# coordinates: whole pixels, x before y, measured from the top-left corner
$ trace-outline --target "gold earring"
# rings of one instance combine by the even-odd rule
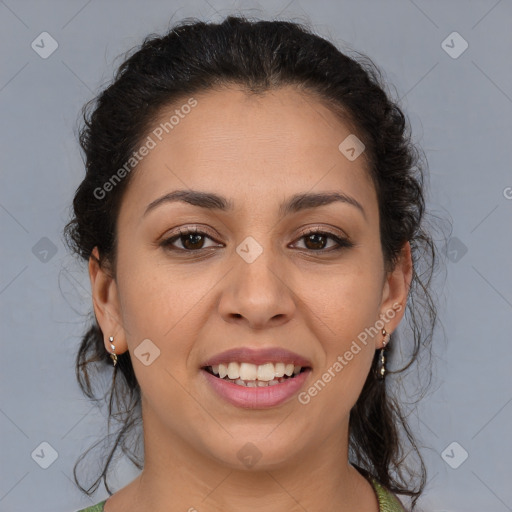
[[[385,347],[389,341],[390,339],[391,334],[389,333],[383,328],[382,331],[383,339],[382,344],[383,342],[383,347]]]
[[[384,329],[382,329],[383,340],[382,341],[382,347],[380,353],[380,365],[379,363],[380,368],[378,374],[379,379],[383,380],[385,377],[386,373],[386,369],[385,364],[386,360],[384,352],[385,352],[385,348],[390,339],[390,333],[389,333]]]
[[[114,340],[113,336],[110,336],[109,339],[110,344],[112,352],[111,351],[110,356],[113,361],[114,368],[116,366],[117,362],[117,356],[115,352],[115,345],[113,344]]]

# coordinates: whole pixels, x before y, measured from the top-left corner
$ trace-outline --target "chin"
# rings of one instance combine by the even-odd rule
[[[223,441],[212,447],[209,456],[214,462],[232,470],[257,472],[281,469],[295,463],[295,461],[304,451],[303,440],[299,434],[291,437],[289,431],[283,436],[276,433],[262,436],[253,429],[245,435],[238,435]]]

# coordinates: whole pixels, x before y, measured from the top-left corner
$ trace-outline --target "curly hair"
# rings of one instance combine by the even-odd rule
[[[115,276],[116,244],[116,222],[123,193],[133,173],[128,175],[100,200],[95,193],[131,156],[162,108],[197,93],[235,84],[252,94],[259,94],[288,85],[311,94],[343,119],[364,142],[369,174],[377,191],[381,245],[387,270],[393,268],[405,243],[409,242],[412,250],[413,274],[405,315],[410,330],[399,342],[410,350],[405,365],[390,372],[393,378],[417,362],[420,350],[429,353],[437,314],[431,286],[436,260],[435,244],[425,225],[425,165],[422,151],[413,143],[409,124],[401,109],[386,90],[381,72],[369,58],[357,52],[347,55],[303,24],[287,21],[252,21],[242,16],[229,16],[220,23],[208,23],[189,18],[176,25],[163,36],[151,34],[122,62],[111,83],[83,108],[79,141],[85,157],[86,173],[74,196],[72,217],[64,231],[69,248],[87,262],[94,247],[98,247],[100,264]],[[413,509],[426,484],[426,469],[397,392],[388,379],[384,382],[377,377],[378,351],[357,402],[349,414],[349,458],[359,469],[396,493],[411,496]],[[142,459],[126,439],[140,419],[140,390],[128,352],[120,355],[117,370],[122,375],[114,379],[110,388],[109,419],[115,416],[120,424],[98,477],[87,489],[78,482],[77,467],[87,453],[82,454],[75,467],[75,481],[85,493],[92,494],[102,481],[110,494],[107,478],[114,454],[119,448],[141,469]],[[81,387],[87,397],[100,401],[101,397],[93,388],[92,371],[112,371],[109,355],[104,349],[103,334],[95,319],[91,317],[91,324],[83,337],[76,360],[76,374]],[[417,459],[411,464],[405,460],[412,454]],[[396,356],[390,348],[391,363]]]

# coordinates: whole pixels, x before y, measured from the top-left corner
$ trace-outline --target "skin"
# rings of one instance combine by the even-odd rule
[[[253,410],[238,408],[223,401],[206,383],[199,368],[205,359],[233,347],[285,347],[311,360],[313,369],[302,391],[310,387],[351,345],[357,336],[396,304],[405,305],[411,278],[410,244],[405,244],[395,269],[386,273],[380,241],[377,197],[362,156],[351,162],[341,154],[337,146],[353,131],[314,97],[288,87],[252,97],[235,86],[195,95],[198,105],[139,163],[124,195],[118,219],[117,263],[113,273],[98,265],[96,248],[89,266],[96,318],[104,334],[106,351],[111,352],[108,336],[113,335],[118,355],[129,349],[142,394],[145,453],[145,466],[139,477],[108,499],[105,512],[189,510],[208,511],[267,511],[270,502],[274,511],[379,511],[373,488],[348,462],[348,422],[350,409],[358,399],[376,350],[382,347],[382,334],[378,334],[305,406],[294,397],[276,408]],[[236,208],[232,212],[212,211],[181,202],[163,204],[144,215],[147,206],[156,199],[179,188],[214,192],[232,200]],[[340,201],[278,218],[278,204],[297,192],[341,192],[356,199],[365,211]],[[159,243],[177,234],[177,227],[195,227],[208,233],[203,243],[195,241],[185,256],[186,237],[174,241],[175,253]],[[351,240],[355,246],[329,252],[337,243],[328,237],[308,244],[300,229],[315,226]],[[147,367],[132,354],[143,339],[149,339],[160,349],[160,356]],[[249,264],[234,250],[249,235],[263,247],[262,255]],[[254,443],[262,457],[252,469],[244,466],[236,455],[247,442]],[[404,306],[385,326],[389,333],[395,330],[404,313]],[[162,112],[162,119],[168,119],[177,105]]]

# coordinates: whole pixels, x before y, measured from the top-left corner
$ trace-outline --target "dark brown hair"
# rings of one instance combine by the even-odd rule
[[[406,370],[417,360],[421,348],[429,353],[436,317],[436,311],[430,290],[436,259],[433,240],[425,228],[424,165],[422,153],[412,142],[408,123],[397,103],[392,101],[378,69],[369,58],[355,52],[348,56],[301,24],[282,21],[251,21],[241,16],[231,16],[217,24],[188,19],[175,26],[164,36],[151,35],[122,63],[111,84],[84,107],[80,141],[85,157],[86,175],[76,192],[73,204],[73,217],[64,230],[70,249],[87,261],[94,247],[98,247],[101,263],[115,275],[116,221],[123,192],[130,180],[131,173],[100,199],[95,194],[128,160],[163,107],[216,87],[235,84],[254,94],[289,85],[312,94],[347,121],[366,146],[365,155],[378,198],[381,242],[386,267],[392,269],[406,241],[411,243],[414,271],[405,317],[409,328],[408,335],[399,340],[395,333],[389,346],[393,367],[393,347],[399,342],[409,355],[404,365],[391,371],[392,381],[377,378],[378,351],[361,394],[350,415],[350,459],[353,464],[394,492],[412,497],[413,508],[426,483],[426,470],[398,394],[394,376]],[[102,479],[108,491],[107,476],[116,450],[121,449],[140,469],[144,463],[127,437],[140,420],[140,391],[128,352],[119,356],[118,374],[109,390],[109,420],[115,417],[120,425],[109,448],[99,476],[87,488],[79,483],[76,470],[85,453],[75,465],[75,479],[85,493],[93,494]],[[112,371],[110,358],[104,347],[104,335],[93,317],[90,327],[83,337],[76,361],[76,371],[81,388],[88,397],[102,401],[96,389],[92,371]],[[406,462],[411,453],[416,461]]]

